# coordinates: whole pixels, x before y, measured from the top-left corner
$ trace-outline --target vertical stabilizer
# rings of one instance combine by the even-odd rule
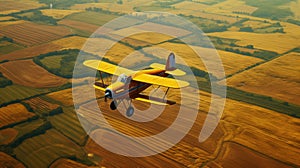
[[[170,71],[176,70],[175,63],[175,57],[174,53],[170,53],[170,54],[167,60],[165,70]]]

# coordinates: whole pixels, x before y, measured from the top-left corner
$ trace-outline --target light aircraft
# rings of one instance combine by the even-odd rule
[[[131,117],[134,113],[134,109],[131,105],[133,99],[158,105],[171,105],[176,103],[165,99],[166,96],[170,88],[180,89],[179,88],[187,87],[189,84],[188,82],[175,79],[167,77],[170,75],[177,76],[182,76],[186,74],[186,73],[180,70],[175,67],[175,56],[172,52],[167,59],[166,65],[154,63],[149,66],[153,69],[147,69],[136,71],[131,70],[118,66],[103,61],[95,60],[88,60],[83,63],[86,66],[99,71],[100,75],[100,81],[94,83],[94,88],[104,91],[105,95],[104,97],[106,102],[108,98],[113,100],[110,104],[110,108],[113,110],[117,109],[119,104],[123,103],[126,108],[126,116]],[[167,89],[163,98],[158,98],[145,95],[140,93],[152,85],[156,85],[159,87],[166,87]],[[105,73],[118,76],[117,80],[109,85],[106,85],[104,82],[102,73]],[[124,101],[125,100],[127,101],[127,106]]]

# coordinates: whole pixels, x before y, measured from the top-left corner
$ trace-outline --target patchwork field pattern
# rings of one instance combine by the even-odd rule
[[[299,66],[300,62],[299,57],[300,57],[299,53],[292,53],[285,55],[266,63],[252,69],[236,75],[234,77],[227,79],[229,85],[246,91],[265,95],[279,99],[299,105],[300,103],[298,98],[300,94],[300,82],[299,78],[300,72],[300,68]]]
[[[35,23],[26,22],[21,24],[16,24],[0,28],[1,34],[2,34],[13,39],[14,41],[23,45],[30,46],[48,42],[54,40],[61,38],[67,35],[71,34],[71,33],[70,29],[60,26],[52,26],[35,24]]]
[[[217,51],[217,53],[213,50],[211,49],[198,47],[194,46],[194,48],[199,50],[201,52],[200,57],[202,52],[204,57],[205,56],[209,56],[210,54],[219,55],[224,67],[226,75],[229,75],[239,71],[245,68],[254,64],[263,61],[260,59],[251,57],[233,53],[220,50]],[[188,46],[184,44],[180,44],[167,42],[168,43],[159,44],[158,47],[161,47],[167,50],[168,52],[157,53],[150,50],[148,50],[148,52],[153,54],[156,56],[161,57],[165,57],[172,51],[179,57],[181,57],[189,66],[196,67],[202,70],[207,71],[203,63],[198,61],[199,60],[201,61],[197,54],[195,53],[193,49]],[[208,64],[213,65],[214,63],[215,62],[210,62],[208,58]],[[161,56],[158,55],[160,54]]]
[[[8,125],[18,123],[29,119],[35,116],[35,114],[30,112],[21,104],[13,104],[5,107],[0,108],[0,128],[1,128]]]
[[[0,65],[0,71],[9,79],[13,81],[13,83],[21,85],[26,86],[37,88],[45,88],[61,86],[61,85],[66,83],[67,81],[66,79],[59,77],[56,76],[50,73],[41,67],[37,65],[31,60],[20,60],[18,61],[13,61],[5,63]]]
[[[67,10],[51,9],[45,9],[40,11],[43,13],[41,14],[52,17],[56,19],[62,19],[67,16],[71,14],[81,12],[80,10]]]
[[[25,10],[33,9],[38,8],[44,6],[44,4],[41,4],[36,1],[32,0],[21,0],[23,1],[15,0],[1,0],[0,5],[0,14],[8,14],[18,12]]]
[[[64,157],[69,157],[74,156],[77,158],[83,159],[85,155],[84,150],[64,136],[55,130],[51,129],[44,132],[46,133],[26,140],[21,143],[18,147],[14,149],[14,153],[15,153],[17,158],[30,167],[35,167],[33,166],[42,167],[47,167],[54,161],[59,158]]]

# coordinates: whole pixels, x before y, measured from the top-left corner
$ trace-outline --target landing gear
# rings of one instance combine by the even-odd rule
[[[118,102],[112,101],[110,104],[110,109],[112,110],[116,110],[117,106],[116,103]]]
[[[126,112],[126,116],[129,117],[131,117],[134,113],[134,109],[131,105],[127,110]]]
[[[118,100],[114,99],[116,100],[113,100],[110,104],[110,109],[112,110],[116,110],[119,104],[122,102],[124,106],[127,110],[126,111],[126,115],[127,117],[131,117],[134,113],[134,109],[131,105],[131,101],[132,101],[131,99],[127,101],[127,102],[126,104],[124,100],[126,100],[126,99]]]

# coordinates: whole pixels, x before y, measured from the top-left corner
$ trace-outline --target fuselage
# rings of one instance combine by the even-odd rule
[[[108,98],[115,99],[124,99],[128,98],[133,99],[139,96],[138,95],[138,94],[148,88],[151,84],[144,83],[131,80],[134,76],[141,74],[146,74],[159,76],[163,77],[167,77],[169,75],[165,73],[165,70],[154,69],[150,69],[148,70],[142,70],[128,76],[126,76],[126,79],[123,79],[125,75],[119,79],[115,82],[108,86],[105,90],[105,94],[106,94]]]

